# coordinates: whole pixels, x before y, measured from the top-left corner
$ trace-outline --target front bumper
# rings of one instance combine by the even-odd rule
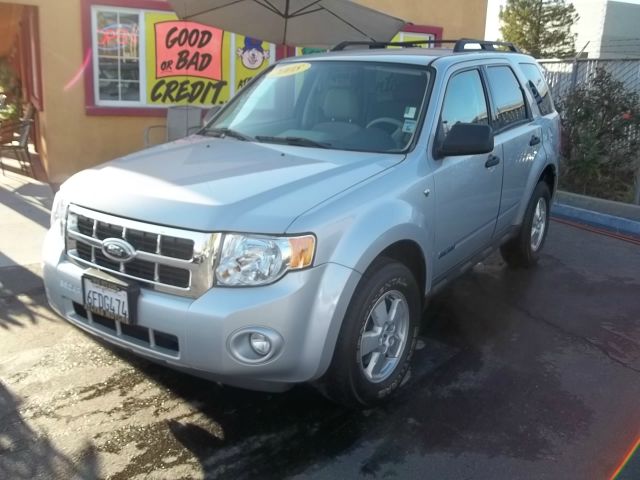
[[[259,390],[278,390],[293,384],[318,379],[328,368],[343,318],[360,276],[357,272],[341,265],[329,263],[302,271],[290,273],[272,285],[250,288],[213,288],[195,300],[142,288],[137,302],[137,324],[139,332],[149,331],[151,341],[145,341],[113,322],[117,328],[107,328],[103,325],[89,320],[77,307],[83,304],[81,278],[86,269],[68,260],[64,254],[63,239],[55,232],[49,231],[45,240],[43,252],[43,275],[48,300],[52,308],[65,319],[84,330],[144,357],[193,374],[232,385]],[[235,358],[231,353],[228,342],[233,333],[241,329],[254,327],[274,329],[284,341],[279,353],[264,363],[245,363]],[[153,342],[154,335],[177,338],[177,348],[168,349]]]

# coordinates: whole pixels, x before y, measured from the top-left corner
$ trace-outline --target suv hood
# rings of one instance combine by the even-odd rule
[[[150,149],[80,172],[69,179],[62,187],[66,199],[73,203],[92,209],[137,220],[192,230],[270,233],[283,233],[295,218],[327,199],[402,161],[405,155],[353,152],[246,142],[228,138],[222,139],[194,136]]]

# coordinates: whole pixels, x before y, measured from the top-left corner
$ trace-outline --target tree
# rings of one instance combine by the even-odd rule
[[[507,0],[506,6],[501,9],[499,16],[501,23],[501,32],[504,40],[515,44],[524,51],[537,58],[555,58],[570,57],[575,55],[575,39],[576,35],[571,33],[571,26],[577,21],[579,17],[572,3],[568,3],[564,0]]]

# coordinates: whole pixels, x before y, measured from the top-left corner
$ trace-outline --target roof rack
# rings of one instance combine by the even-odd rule
[[[520,53],[520,51],[513,43],[509,42],[488,41],[464,38],[457,40],[445,40],[437,39],[394,42],[358,41],[348,41],[342,42],[334,47],[331,51],[342,51],[350,47],[364,46],[370,49],[384,49],[388,47],[396,47],[409,48],[424,45],[454,44],[453,51],[455,53],[465,52],[494,51],[499,51],[494,47],[506,47],[508,52],[513,53]],[[480,48],[465,48],[468,46],[477,46]]]

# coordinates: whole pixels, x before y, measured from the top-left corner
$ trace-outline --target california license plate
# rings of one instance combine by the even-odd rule
[[[136,290],[128,284],[117,279],[107,279],[102,276],[97,276],[85,274],[83,277],[83,290],[84,306],[86,310],[98,315],[127,324],[134,323],[135,318],[131,310],[135,308],[136,294]]]

